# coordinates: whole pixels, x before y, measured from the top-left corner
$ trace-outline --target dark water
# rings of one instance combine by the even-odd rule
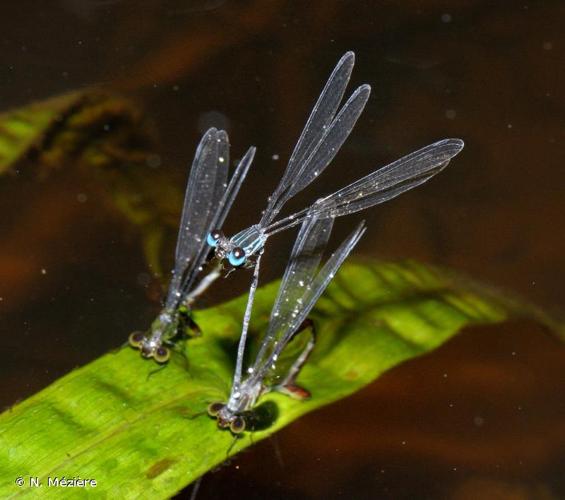
[[[360,245],[360,254],[388,258],[411,257],[463,271],[471,276],[507,288],[560,315],[565,291],[565,63],[565,4],[560,1],[439,2],[315,1],[169,1],[71,0],[38,3],[27,0],[1,7],[0,108],[6,109],[71,90],[97,85],[116,90],[140,103],[157,126],[162,169],[183,179],[201,130],[211,124],[228,128],[235,157],[252,144],[259,146],[259,157],[233,222],[238,228],[253,222],[274,185],[315,97],[339,56],[348,49],[358,54],[353,84],[370,83],[374,92],[361,120],[333,166],[295,206],[436,139],[452,136],[465,138],[467,148],[445,172],[424,187],[364,215],[371,229]],[[469,330],[430,355],[398,367],[356,395],[306,417],[204,479],[198,498],[353,498],[548,499],[565,497],[565,348],[535,323],[517,322],[503,326]],[[155,311],[138,279],[146,270],[138,236],[101,198],[97,190],[71,171],[59,171],[42,180],[25,174],[0,179],[0,270],[2,377],[0,400],[4,407],[41,389],[61,375],[120,344],[130,330],[147,326]],[[275,277],[289,243],[282,237],[272,247],[270,276]],[[211,302],[244,290],[241,283],[210,298]],[[336,238],[345,234],[354,222],[350,218],[337,223]]]

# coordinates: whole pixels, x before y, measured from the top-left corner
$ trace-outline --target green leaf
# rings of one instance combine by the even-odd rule
[[[0,173],[6,172],[33,149],[39,147],[49,130],[57,124],[68,110],[72,108],[80,99],[80,93],[70,93],[40,102],[33,103],[27,106],[0,114]]]
[[[17,108],[0,114],[0,175],[13,171],[18,164],[28,157],[33,159],[31,166],[44,178],[54,169],[69,168],[101,185],[100,195],[107,196],[107,203],[119,211],[130,224],[138,228],[142,235],[145,256],[153,275],[162,276],[162,249],[169,235],[175,236],[178,229],[179,208],[182,204],[184,180],[180,182],[170,178],[157,168],[161,161],[155,150],[155,131],[141,110],[132,102],[120,96],[97,90],[86,90],[65,94]]]
[[[141,112],[132,102],[112,94],[95,90],[88,90],[68,93],[37,102],[0,114],[0,174],[6,172],[26,156],[33,155],[42,169],[54,169],[69,164],[74,165],[104,167],[114,166],[118,163],[143,163],[147,160],[153,146],[153,130]]]
[[[39,477],[45,497],[73,497],[79,493],[116,498],[166,498],[225,460],[229,456],[268,436],[302,415],[355,392],[395,365],[432,350],[469,325],[501,322],[512,316],[524,314],[546,321],[543,315],[487,289],[465,281],[451,274],[412,262],[399,263],[347,263],[320,300],[312,316],[318,329],[318,343],[309,362],[298,377],[298,382],[313,393],[309,401],[297,401],[280,394],[268,394],[259,401],[276,409],[276,420],[265,430],[247,434],[236,442],[229,432],[217,429],[215,421],[204,414],[208,402],[225,400],[230,386],[234,356],[245,299],[241,297],[212,309],[197,312],[196,319],[205,335],[187,343],[188,361],[180,353],[173,356],[168,366],[157,371],[154,363],[141,359],[137,352],[126,347],[102,357],[62,378],[38,394],[15,406],[0,416],[0,468],[2,472],[1,497],[35,495],[37,490],[28,486],[29,477]],[[256,335],[265,328],[277,288],[274,282],[258,291],[252,324]],[[96,488],[47,488],[48,477],[96,479]],[[14,482],[17,477],[24,477],[27,486],[19,487]]]

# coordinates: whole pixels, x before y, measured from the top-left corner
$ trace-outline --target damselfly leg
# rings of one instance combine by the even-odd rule
[[[293,342],[299,342],[301,336],[305,338],[305,345],[300,344],[300,350],[281,381],[273,385],[271,390],[285,394],[297,400],[305,400],[310,398],[311,394],[307,389],[300,386],[296,383],[296,379],[309,358],[311,353],[315,346],[316,336],[316,331],[314,321],[307,317],[289,342],[287,348],[283,351],[283,355],[289,351]],[[279,367],[281,363],[279,359]]]

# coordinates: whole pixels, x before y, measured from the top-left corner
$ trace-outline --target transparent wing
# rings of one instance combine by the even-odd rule
[[[310,327],[303,330],[299,329],[293,335],[282,351],[276,361],[274,368],[272,366],[265,374],[263,381],[263,385],[267,387],[272,387],[282,385],[287,378],[293,380],[297,376],[301,366],[297,367],[297,360],[304,355],[306,349],[313,348],[315,341],[314,332]],[[295,373],[293,373],[298,368]]]
[[[206,244],[206,238],[207,230],[218,209],[218,205],[226,189],[229,160],[229,140],[226,131],[211,128],[203,136],[198,146],[188,180],[180,223],[175,255],[175,264],[166,302],[166,307],[173,307],[181,298],[181,288],[188,275],[192,274],[196,268],[196,258]]]
[[[461,139],[446,139],[427,146],[400,159],[357,181],[327,197],[316,202],[314,212],[321,211],[332,217],[349,214],[389,200],[425,182],[445,168],[453,157],[457,155],[463,148],[464,144]]]
[[[326,197],[317,200],[308,211],[303,210],[273,224],[266,229],[268,235],[284,230],[299,223],[309,214],[316,214],[320,217],[328,217],[332,218],[356,212],[391,199],[425,182],[445,168],[451,159],[459,153],[464,147],[464,142],[459,139],[445,139],[425,147],[402,158],[370,174]]]
[[[369,97],[371,89],[369,85],[363,85],[355,91],[326,130],[316,147],[305,161],[297,176],[287,190],[279,199],[273,210],[272,217],[276,215],[287,201],[312,182],[331,162],[339,151],[352,130],[363,110]]]
[[[294,149],[282,178],[270,199],[262,221],[263,225],[273,219],[270,215],[279,199],[294,182],[303,166],[305,161],[316,148],[333,120],[346,89],[354,64],[355,57],[353,52],[347,52],[339,61],[331,74],[310,115]]]
[[[238,165],[231,178],[229,184],[219,205],[219,209],[215,218],[214,219],[212,229],[222,227],[225,220],[237,195],[253,161],[256,150],[256,147],[250,147],[247,151],[243,158],[239,161]]]
[[[208,222],[207,226],[204,230],[203,235],[203,239],[204,243],[207,235],[213,230],[222,226],[240,189],[255,155],[256,148],[250,147],[244,156],[240,161],[230,180],[229,184],[225,190],[221,199],[218,203],[212,218]],[[206,244],[202,244],[196,257],[192,260],[183,280],[180,292],[183,297],[192,287],[197,278],[199,273],[195,272],[203,266],[210,251],[210,247]]]
[[[301,276],[298,282],[300,293],[290,292],[291,300],[277,301],[273,310],[266,338],[271,347],[265,347],[262,356],[258,356],[253,368],[257,377],[263,378],[273,368],[282,351],[306,318],[323,292],[327,287],[341,265],[353,249],[365,231],[365,225],[362,221],[329,259],[315,277],[315,269],[309,266],[305,268],[305,273]],[[315,214],[312,219],[307,218],[301,230],[306,233],[303,237],[307,240],[311,237],[317,242],[319,255],[322,251],[329,237],[329,232],[321,232],[331,226],[324,224],[325,220],[318,219]],[[278,297],[287,295],[287,286],[292,282],[283,280]],[[289,266],[291,275],[294,268],[298,266],[297,260],[291,260]],[[292,286],[296,286],[296,278],[293,278]],[[300,286],[300,281],[308,284]],[[318,264],[320,255],[316,256]],[[274,316],[278,320],[273,322]],[[298,256],[302,255],[297,251]]]
[[[281,329],[281,324],[288,321],[298,313],[305,291],[309,289],[318,267],[324,250],[330,236],[333,225],[333,219],[329,218],[321,220],[314,217],[306,220],[300,230],[296,240],[287,266],[280,285],[278,294],[270,316],[270,321],[260,349],[256,359],[258,364],[264,358]]]
[[[292,336],[296,328],[301,325],[308,315],[321,295],[325,290],[335,275],[341,265],[351,252],[358,242],[366,230],[364,220],[356,228],[332,255],[321,269],[312,282],[310,287],[305,293],[301,301],[301,308],[296,317],[292,317],[292,321],[288,322],[281,339],[275,350],[275,355],[283,349],[285,344]]]

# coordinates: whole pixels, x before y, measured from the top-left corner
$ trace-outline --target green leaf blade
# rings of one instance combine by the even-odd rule
[[[195,317],[205,334],[187,343],[188,362],[179,354],[173,357],[167,367],[157,371],[154,363],[141,359],[137,352],[127,347],[106,355],[70,373],[39,393],[0,415],[0,464],[4,481],[0,488],[3,497],[36,495],[36,488],[15,486],[17,476],[39,477],[43,484],[42,493],[47,497],[85,496],[134,498],[139,497],[166,498],[225,460],[235,438],[228,432],[219,430],[205,412],[208,403],[225,400],[230,387],[236,344],[246,297],[241,297],[212,309],[196,312]],[[297,401],[275,392],[260,399],[260,404],[269,401],[278,409],[278,417],[268,429],[253,433],[253,442],[263,439],[302,415],[355,392],[395,365],[433,350],[467,326],[500,322],[520,313],[518,309],[477,290],[451,275],[412,261],[400,264],[367,262],[346,264],[319,302],[312,315],[318,331],[318,342],[310,360],[297,380],[313,394],[308,401]],[[275,282],[257,292],[252,333],[259,334],[266,326],[277,289]],[[96,478],[97,488],[46,488],[48,477]],[[252,444],[248,433],[231,448],[231,455]]]

